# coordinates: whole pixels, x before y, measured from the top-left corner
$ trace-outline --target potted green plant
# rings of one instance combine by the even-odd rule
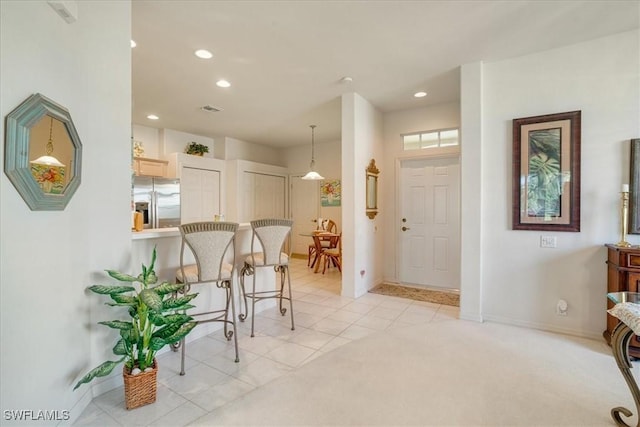
[[[110,306],[127,308],[130,320],[115,320],[97,322],[119,331],[119,338],[113,349],[113,353],[121,359],[114,361],[106,361],[89,372],[77,382],[73,390],[97,377],[109,375],[115,367],[124,361],[123,376],[125,387],[126,406],[129,410],[155,401],[157,365],[155,359],[156,353],[165,346],[177,343],[189,333],[196,325],[192,317],[184,314],[184,310],[195,307],[189,303],[197,294],[178,297],[177,292],[183,288],[184,284],[173,284],[166,282],[155,285],[158,280],[154,270],[156,258],[156,249],[154,248],[149,267],[142,265],[142,271],[137,277],[111,270],[106,270],[109,276],[127,284],[117,285],[95,285],[87,288],[95,293],[109,296],[112,301],[105,303]]]
[[[185,152],[188,154],[203,156],[204,153],[208,153],[210,148],[206,145],[197,143],[198,142],[190,142],[187,146]]]

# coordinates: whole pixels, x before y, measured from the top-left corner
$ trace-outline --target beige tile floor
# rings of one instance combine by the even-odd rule
[[[119,387],[94,399],[73,425],[80,426],[184,426],[284,375],[289,374],[320,356],[337,349],[343,345],[378,331],[431,322],[449,321],[458,317],[458,308],[374,294],[367,294],[357,299],[340,297],[341,277],[337,270],[331,269],[325,274],[315,274],[306,266],[306,260],[293,259],[290,266],[294,301],[295,331],[291,331],[289,312],[283,318],[274,307],[255,316],[255,337],[250,338],[250,319],[243,323],[238,322],[239,363],[234,363],[233,343],[225,340],[220,330],[187,345],[186,376],[178,376],[180,361],[179,353],[168,352],[159,356],[158,391],[156,403],[129,411],[125,410],[123,388]]]

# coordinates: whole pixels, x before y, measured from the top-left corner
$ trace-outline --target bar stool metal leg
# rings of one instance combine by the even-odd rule
[[[246,262],[240,272],[240,277],[239,275],[240,283],[241,298],[240,305],[240,313],[237,318],[242,322],[244,322],[249,314],[248,311],[247,295],[245,287],[245,276],[253,275],[255,272],[253,268],[248,264]],[[243,300],[245,309],[244,314],[242,311],[242,304]]]

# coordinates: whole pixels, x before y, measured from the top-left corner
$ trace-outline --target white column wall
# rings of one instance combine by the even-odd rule
[[[68,2],[78,6],[78,20],[69,25],[44,1],[1,1],[0,6],[0,114],[3,118],[30,95],[39,92],[68,109],[83,145],[81,185],[64,211],[30,211],[4,173],[0,177],[0,248],[1,253],[0,288],[1,405],[4,425],[29,425],[29,422],[13,422],[4,418],[4,410],[70,410],[72,418],[80,413],[91,399],[91,388],[86,386],[72,392],[76,381],[90,369],[112,355],[111,348],[103,345],[110,332],[95,322],[113,317],[113,311],[84,290],[89,285],[106,281],[105,268],[128,270],[130,264],[131,97],[130,1]],[[5,134],[3,119],[0,124],[0,134]],[[0,160],[4,164],[4,150],[0,151]]]
[[[365,214],[365,196],[366,192],[365,179],[366,169],[371,159],[376,159],[377,165],[381,165],[383,150],[383,125],[381,113],[365,99],[356,93],[349,93],[342,96],[342,182],[343,198],[342,213],[343,235],[343,267],[342,294],[351,297],[361,296],[374,286],[382,281],[383,271],[382,263],[383,255],[383,234],[380,228],[386,214],[384,195],[380,190],[385,179],[392,179],[392,172],[381,170],[379,180],[378,203],[380,209],[378,215],[371,221]]]
[[[482,217],[485,211],[481,208],[483,203],[482,190],[482,156],[487,149],[483,151],[482,124],[482,63],[478,62],[461,66],[461,116],[462,120],[461,133],[461,273],[461,285],[460,318],[482,322]]]

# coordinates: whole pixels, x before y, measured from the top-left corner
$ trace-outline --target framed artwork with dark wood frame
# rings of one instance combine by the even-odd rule
[[[640,138],[637,139],[632,139],[630,146],[630,156],[631,160],[630,165],[629,217],[629,234],[640,234]]]
[[[512,184],[513,198],[513,230],[563,231],[580,232],[580,163],[581,141],[581,111],[569,112],[514,119],[513,124],[513,180]]]

